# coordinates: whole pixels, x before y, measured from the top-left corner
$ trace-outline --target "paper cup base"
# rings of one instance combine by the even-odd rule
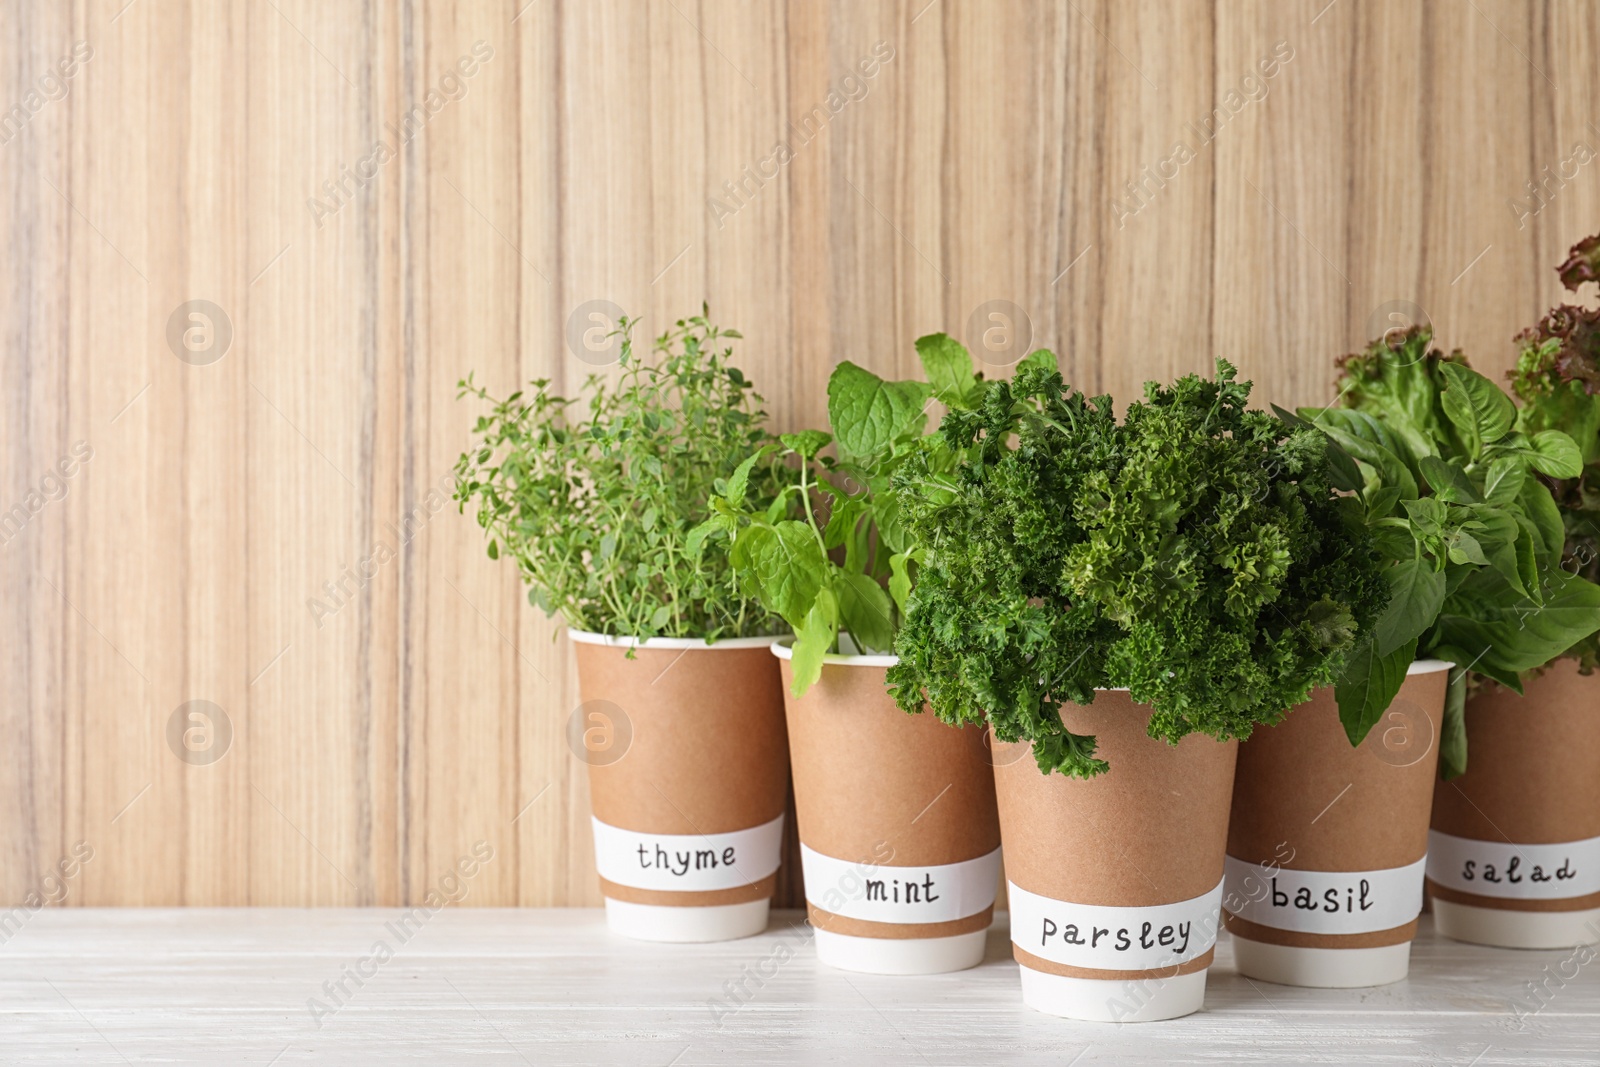
[[[739,939],[761,933],[767,928],[770,899],[765,898],[742,903],[711,906],[666,906],[635,903],[605,898],[607,925],[613,933],[638,940],[680,943],[712,942]]]
[[[870,938],[836,933],[819,929],[814,933],[818,959],[827,965],[844,970],[885,975],[914,975],[943,973],[967,969],[976,966],[983,961],[988,931],[982,930],[947,937],[911,939]]]
[[[1536,912],[1486,908],[1441,900],[1436,896],[1432,902],[1435,928],[1438,933],[1459,941],[1498,947],[1528,949],[1553,949],[1572,948],[1600,941],[1600,908],[1558,912]]]
[[[1407,978],[1411,942],[1388,946],[1349,949],[1284,946],[1255,941],[1235,935],[1233,941],[1236,967],[1240,975],[1284,985],[1323,988],[1356,988],[1389,984]]]
[[[1098,1022],[1149,1022],[1173,1019],[1193,1013],[1203,1005],[1206,981],[1206,970],[1164,979],[1125,980],[1089,979],[1063,976],[1042,972],[1023,966],[1020,970],[1024,1003],[1029,1007],[1048,1014],[1079,1020]]]

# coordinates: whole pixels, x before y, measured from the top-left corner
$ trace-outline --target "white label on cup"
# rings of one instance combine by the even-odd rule
[[[655,834],[623,829],[593,818],[597,870],[602,878],[619,885],[648,890],[707,891],[735,888],[755,883],[773,873],[779,867],[784,815],[765,824],[744,830],[721,833],[680,835]]]
[[[929,923],[953,921],[977,914],[992,906],[997,892],[1001,852],[999,848],[977,859],[942,865],[890,866],[846,861],[820,853],[802,844],[801,853],[807,901],[820,909],[847,918],[887,923]]]
[[[1517,844],[1468,839],[1430,830],[1427,863],[1427,878],[1444,887],[1483,896],[1512,899],[1564,899],[1600,892],[1600,837],[1555,844]]]
[[[1269,864],[1251,864],[1228,855],[1225,860],[1226,907],[1232,915],[1271,928],[1318,934],[1354,934],[1389,930],[1414,920],[1421,912],[1425,858],[1403,867],[1366,871],[1332,872],[1289,869]]]
[[[1143,907],[1096,906],[1060,901],[1035,894],[1007,881],[1012,943],[1033,955],[1055,963],[1098,970],[1148,970],[1179,965],[1204,954],[1214,945],[1220,921],[1221,882],[1210,892],[1183,902]]]

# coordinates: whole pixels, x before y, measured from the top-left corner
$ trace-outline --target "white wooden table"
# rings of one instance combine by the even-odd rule
[[[785,1064],[1417,1064],[1594,1064],[1600,1061],[1600,963],[1584,952],[1517,952],[1474,947],[1435,938],[1425,920],[1407,983],[1371,990],[1305,990],[1252,982],[1234,973],[1229,940],[1220,943],[1203,1013],[1169,1023],[1115,1026],[1072,1023],[1023,1008],[1002,920],[993,928],[987,962],[971,972],[922,978],[886,978],[819,968],[798,913],[784,913],[763,937],[702,947],[631,943],[608,935],[599,911],[445,909],[400,940],[393,910],[47,910],[36,913],[0,947],[0,1062],[8,1064],[527,1064],[730,1065]],[[381,941],[393,957],[378,963],[374,951]],[[328,1010],[314,1018],[313,997]]]

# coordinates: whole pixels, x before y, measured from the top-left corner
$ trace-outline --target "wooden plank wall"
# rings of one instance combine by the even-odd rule
[[[511,569],[486,560],[476,527],[431,496],[464,444],[473,411],[453,398],[466,370],[502,393],[537,375],[574,388],[591,368],[565,344],[569,317],[590,301],[611,301],[658,329],[702,302],[745,335],[741,358],[782,429],[818,421],[830,366],[846,356],[885,373],[914,373],[913,338],[940,329],[997,343],[996,374],[1025,340],[1058,350],[1073,382],[1120,395],[1227,355],[1279,403],[1325,398],[1332,356],[1421,313],[1493,374],[1508,367],[1511,335],[1558,295],[1551,265],[1600,222],[1599,8],[1583,0],[919,1],[527,0],[333,4],[302,0],[8,0],[0,6],[0,325],[0,514],[22,507],[0,550],[0,903],[360,905],[418,901],[479,840],[496,849],[464,897],[478,906],[594,903],[585,780],[562,735],[576,695],[568,647],[527,605]],[[219,761],[178,758],[168,736],[175,711],[208,700]],[[58,882],[56,865],[81,842],[93,855]]]

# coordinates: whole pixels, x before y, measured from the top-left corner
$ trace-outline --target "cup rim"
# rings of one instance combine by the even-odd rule
[[[851,651],[838,653],[827,653],[824,659],[825,664],[843,666],[868,667],[894,667],[899,661],[897,656],[890,654],[865,654]],[[783,660],[792,660],[794,636],[784,636],[773,641],[771,648],[772,654]],[[838,635],[840,647],[853,650],[856,646],[848,633],[841,631]]]
[[[631,648],[645,650],[688,650],[697,649],[710,651],[766,648],[785,635],[777,635],[720,639],[708,643],[704,638],[668,638],[660,637],[644,639],[628,636],[618,636],[578,630],[569,627],[567,631],[569,638],[576,643],[621,648]]]

